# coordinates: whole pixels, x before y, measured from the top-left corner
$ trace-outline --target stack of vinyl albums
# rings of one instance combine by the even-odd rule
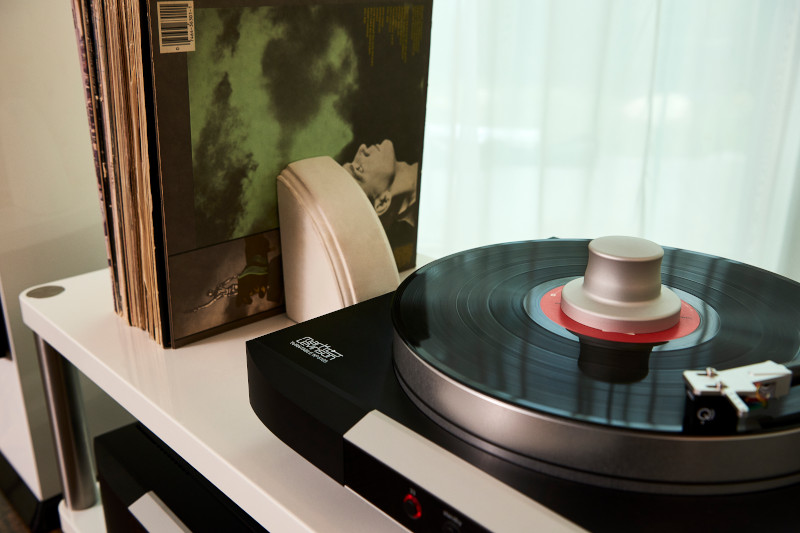
[[[374,204],[401,270],[414,267],[430,43],[432,1],[262,0],[247,2],[198,1],[72,0],[85,84],[87,108],[106,232],[115,310],[131,325],[147,331],[160,345],[176,347],[234,326],[281,312],[284,308],[276,177],[291,161],[327,155],[348,170]]]

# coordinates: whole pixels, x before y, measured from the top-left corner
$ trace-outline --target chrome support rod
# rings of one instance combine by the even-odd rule
[[[77,369],[58,352],[39,336],[34,334],[40,365],[46,400],[51,426],[53,432],[63,492],[67,508],[76,511],[92,507],[98,500],[94,469],[89,438],[84,416],[82,397]]]

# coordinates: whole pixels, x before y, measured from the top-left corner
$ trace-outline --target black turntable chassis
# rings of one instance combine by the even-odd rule
[[[399,336],[395,334],[394,345],[395,363],[404,388],[418,407],[443,425],[474,442],[483,440],[479,436],[490,434],[492,441],[484,444],[522,466],[534,466],[535,470],[594,485],[644,492],[680,494],[723,494],[756,491],[794,483],[800,479],[800,432],[796,429],[771,433],[769,440],[759,436],[697,437],[628,430],[578,422],[521,408],[488,396],[441,373],[413,353]],[[424,400],[413,392],[427,390]],[[754,447],[758,449],[758,461],[752,460]]]
[[[247,342],[251,407],[271,431],[314,465],[414,531],[429,530],[415,517],[413,497],[424,507],[423,517],[458,518],[465,527],[471,516],[488,528],[494,527],[472,512],[484,498],[483,483],[439,482],[440,461],[413,461],[433,450],[446,451],[460,459],[458,472],[479,470],[579,526],[594,531],[684,531],[735,530],[754,526],[771,531],[797,530],[796,502],[800,500],[800,425],[795,417],[798,395],[793,393],[754,415],[772,422],[726,435],[692,435],[681,426],[686,394],[682,371],[710,367],[722,369],[770,359],[782,364],[800,359],[800,284],[721,258],[677,250],[668,251],[665,284],[690,295],[684,301],[698,311],[703,329],[653,350],[659,359],[649,358],[649,374],[634,383],[583,372],[583,341],[546,316],[533,320],[522,303],[532,288],[560,286],[565,279],[580,275],[585,264],[584,242],[547,241],[488,247],[429,264],[407,279],[394,295],[388,294]],[[395,448],[394,430],[402,433],[408,445]],[[465,499],[451,499],[449,492],[465,488]],[[305,342],[324,347],[322,354],[307,349]],[[408,285],[420,275],[428,278],[423,285]],[[607,398],[625,398],[619,410]],[[488,496],[485,501],[501,504],[505,497]],[[400,316],[397,302],[411,303]],[[495,360],[503,356],[502,375]]]

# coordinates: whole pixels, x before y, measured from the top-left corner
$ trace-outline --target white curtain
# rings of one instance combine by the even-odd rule
[[[433,257],[492,243],[557,236],[588,238],[614,234],[641,236],[663,244],[741,260],[800,280],[800,82],[800,3],[795,0],[617,0],[435,0],[426,132],[420,203],[419,252]]]

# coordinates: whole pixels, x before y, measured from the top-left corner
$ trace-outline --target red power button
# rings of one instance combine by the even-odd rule
[[[407,493],[403,500],[403,508],[405,512],[411,519],[415,520],[420,518],[422,514],[421,506],[417,498],[413,494]]]

